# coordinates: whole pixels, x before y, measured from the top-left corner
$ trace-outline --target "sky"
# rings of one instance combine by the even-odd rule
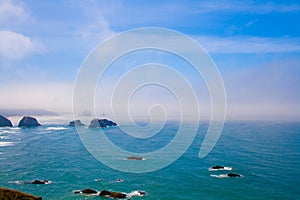
[[[263,119],[278,120],[300,120],[300,3],[296,1],[235,1],[231,0],[219,1],[102,1],[90,0],[85,1],[75,0],[54,1],[18,0],[0,0],[0,108],[11,109],[44,109],[60,113],[71,113],[73,86],[78,72],[84,60],[96,46],[114,35],[131,29],[147,27],[157,27],[171,29],[184,34],[196,41],[204,47],[216,65],[223,79],[226,92],[227,119],[239,120],[244,119],[259,120]],[[196,93],[203,116],[210,116],[210,98],[202,79],[186,63],[175,56],[168,55],[164,52],[142,51],[120,58],[102,79],[105,87],[97,89],[96,102],[101,102],[97,107],[99,112],[109,113],[109,101],[101,101],[117,82],[124,73],[136,66],[144,63],[155,62],[172,66],[188,79]],[[136,91],[129,106],[132,110],[132,114],[138,116],[147,115],[148,108],[153,105],[160,104],[164,105],[170,115],[178,115],[178,102],[171,92],[161,87],[148,86]],[[128,101],[120,97],[119,101]]]

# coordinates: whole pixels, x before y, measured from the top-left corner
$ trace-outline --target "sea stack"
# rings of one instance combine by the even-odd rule
[[[1,115],[0,116],[0,127],[12,127],[13,126],[10,120],[5,117]]]
[[[32,127],[41,126],[41,124],[39,124],[39,123],[35,118],[27,116],[24,116],[20,121],[18,125],[18,127]]]
[[[118,125],[114,122],[106,119],[93,119],[90,123],[89,128],[98,128],[102,127],[100,128],[114,126]]]
[[[68,126],[86,126],[79,120],[73,120],[75,121],[71,121]]]

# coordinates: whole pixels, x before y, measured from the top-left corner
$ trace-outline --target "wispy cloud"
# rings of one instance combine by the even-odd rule
[[[30,16],[29,12],[25,9],[25,5],[24,3],[20,1],[16,2],[11,0],[1,0],[0,3],[0,22],[4,23],[8,22],[12,23],[18,20],[22,21],[27,20],[31,17]]]
[[[0,5],[0,20],[13,19],[11,18],[17,19],[21,19],[29,17],[28,13],[25,10],[24,4],[21,2],[19,2],[17,3],[10,0],[1,0]]]
[[[84,24],[83,22],[77,32],[83,41],[85,41],[94,46],[111,36],[115,34],[116,32],[112,30],[110,22],[104,17],[104,13],[109,12],[113,10],[114,5],[106,2],[98,2],[93,0],[89,0],[88,3],[78,3],[77,6],[78,11],[81,12],[84,17],[87,21],[86,20]]]
[[[252,13],[261,14],[265,14],[275,12],[285,13],[290,12],[295,12],[300,11],[300,5],[298,4],[288,4],[290,3],[282,4],[275,4],[272,2],[263,3],[259,2],[249,1],[240,1],[227,0],[223,1],[199,1],[196,5],[190,6],[189,4],[183,5],[185,7],[191,9],[193,13],[205,13],[222,11],[223,12],[235,12],[233,13],[240,12]],[[177,8],[180,9],[180,7]]]
[[[22,34],[11,31],[5,30],[7,31],[0,31],[0,58],[7,59],[19,59],[33,53],[38,53],[43,51],[44,47],[39,43],[34,41],[29,37]]]
[[[300,38],[273,38],[245,36],[237,37],[239,36],[231,37],[224,37],[202,36],[196,36],[192,38],[194,38],[202,45],[206,48],[209,53],[275,53],[296,52],[300,52]]]

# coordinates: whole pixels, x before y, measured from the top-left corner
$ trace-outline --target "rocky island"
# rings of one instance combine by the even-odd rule
[[[95,118],[97,119],[93,119],[90,123],[89,128],[104,128],[113,126],[117,126],[118,125],[114,122],[107,119],[101,119]]]
[[[0,116],[0,127],[12,127],[13,126],[10,120],[5,117],[1,115]]]
[[[24,116],[20,121],[18,125],[18,127],[32,127],[41,126],[41,125],[35,118],[27,116]]]
[[[85,124],[84,124],[79,120],[73,120],[75,121],[71,121],[68,126],[85,126]]]

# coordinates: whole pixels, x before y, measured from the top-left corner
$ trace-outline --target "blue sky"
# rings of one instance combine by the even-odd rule
[[[114,34],[134,28],[149,27],[159,27],[171,29],[181,32],[196,40],[207,50],[219,69],[223,77],[227,94],[227,114],[229,119],[300,119],[300,89],[300,29],[298,25],[300,21],[300,3],[296,1],[147,1],[96,1],[92,0],[84,1],[71,0],[59,1],[43,1],[29,0],[25,1],[15,0],[0,0],[0,108],[41,108],[61,112],[71,112],[72,104],[72,90],[77,71],[85,58],[96,45]],[[199,80],[192,81],[193,87],[203,89]],[[108,74],[106,80],[117,75],[120,71],[115,70]],[[201,104],[205,108],[210,100],[205,97]],[[184,68],[181,73],[193,74],[188,69]]]

